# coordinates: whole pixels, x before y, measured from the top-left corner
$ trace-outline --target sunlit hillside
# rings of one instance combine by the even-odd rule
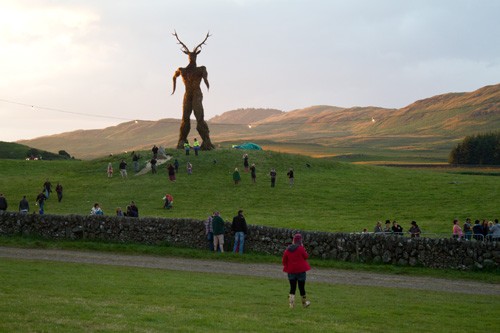
[[[324,105],[284,112],[272,109],[240,109],[228,112],[209,120],[210,135],[216,146],[226,147],[246,141],[253,141],[268,149],[317,156],[334,156],[364,161],[377,161],[401,159],[414,162],[419,161],[446,162],[451,149],[467,135],[488,132],[500,128],[500,83],[466,93],[452,93],[440,95],[417,101],[401,109],[387,109],[376,107],[358,107],[346,108]],[[63,149],[78,158],[91,158],[124,151],[146,149],[154,144],[172,147],[176,146],[180,123],[179,119],[164,119],[157,121],[147,121],[129,122],[100,130],[78,131],[20,141],[29,146],[56,152]],[[192,121],[190,137],[197,137],[195,121]]]

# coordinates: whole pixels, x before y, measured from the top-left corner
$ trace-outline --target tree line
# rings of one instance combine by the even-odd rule
[[[483,134],[479,134],[465,137],[463,141],[456,146],[450,153],[449,158],[449,163],[454,164],[490,165],[500,165],[500,131]]]

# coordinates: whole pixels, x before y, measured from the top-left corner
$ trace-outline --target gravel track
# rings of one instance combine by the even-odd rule
[[[281,279],[286,279],[281,266],[273,264],[237,263],[221,261],[189,259],[181,258],[144,255],[127,255],[96,252],[77,251],[46,249],[28,249],[22,248],[0,247],[0,258],[7,258],[27,260],[67,262],[104,265],[124,266],[195,272],[251,276]],[[500,295],[500,285],[464,280],[454,280],[426,277],[404,276],[333,269],[313,269],[307,275],[308,283],[317,282],[335,284],[424,290],[477,295]]]

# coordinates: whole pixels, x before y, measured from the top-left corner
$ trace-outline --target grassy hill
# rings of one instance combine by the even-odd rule
[[[47,177],[54,185],[59,181],[64,187],[64,200],[59,204],[54,196],[47,201],[46,212],[58,214],[88,214],[93,203],[100,202],[106,214],[113,214],[117,206],[124,208],[133,199],[138,205],[142,216],[206,218],[213,210],[220,210],[224,218],[230,220],[239,209],[244,209],[249,224],[309,230],[359,232],[365,228],[372,230],[377,220],[394,219],[399,221],[407,232],[411,220],[416,220],[425,232],[449,234],[453,218],[498,218],[498,194],[500,190],[500,179],[498,171],[466,173],[458,169],[437,171],[392,168],[334,162],[330,159],[316,159],[304,156],[266,151],[254,151],[249,153],[251,163],[255,163],[257,168],[257,183],[252,185],[249,173],[242,172],[242,183],[234,186],[231,175],[235,167],[243,168],[242,151],[230,149],[218,149],[213,151],[203,152],[198,157],[181,155],[178,150],[168,150],[179,160],[181,167],[176,183],[169,182],[165,165],[161,166],[158,174],[135,176],[131,170],[131,158],[129,153],[87,161],[34,161],[0,160],[0,190],[8,198],[11,210],[17,210],[17,204],[23,195],[27,195],[33,210],[35,198]],[[129,179],[121,179],[117,173],[109,180],[106,175],[107,162],[112,162],[116,171],[121,157],[129,161]],[[174,210],[162,210],[162,196],[170,192],[174,198]],[[271,188],[268,173],[272,167],[278,170],[277,188]],[[294,167],[296,178],[294,187],[288,186],[286,173],[290,167]],[[185,166],[188,159],[193,165],[193,174],[188,177]],[[142,151],[142,156],[149,156],[149,151]]]
[[[33,157],[40,158],[47,160],[69,159],[69,157],[42,150],[31,148],[28,146],[16,143],[0,141],[0,159],[25,159],[29,157]]]
[[[466,136],[500,128],[500,83],[467,93],[450,93],[421,100],[401,109],[387,109],[375,107],[364,107],[342,108],[324,105],[286,112],[269,109],[243,109],[227,112],[209,121],[212,141],[219,147],[229,147],[233,144],[248,141],[258,142],[265,149],[302,154],[316,157],[333,156],[344,160],[369,161],[389,161],[402,160],[414,162],[446,162],[451,149]],[[20,141],[24,144],[51,151],[65,150],[70,151],[78,158],[93,158],[111,153],[151,148],[153,144],[174,147],[177,142],[180,120],[172,119],[163,119],[158,121],[147,121],[129,122],[100,130],[78,131]],[[189,137],[199,136],[193,127]]]

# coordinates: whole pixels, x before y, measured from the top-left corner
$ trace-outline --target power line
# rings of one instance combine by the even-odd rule
[[[36,109],[53,111],[62,113],[71,114],[90,117],[103,118],[122,120],[130,121],[134,121],[135,119],[126,118],[122,117],[110,116],[95,114],[86,113],[70,111],[54,108],[46,107],[18,102],[4,99],[0,99],[1,102],[5,102],[6,103],[19,105],[28,107],[32,109]]]

